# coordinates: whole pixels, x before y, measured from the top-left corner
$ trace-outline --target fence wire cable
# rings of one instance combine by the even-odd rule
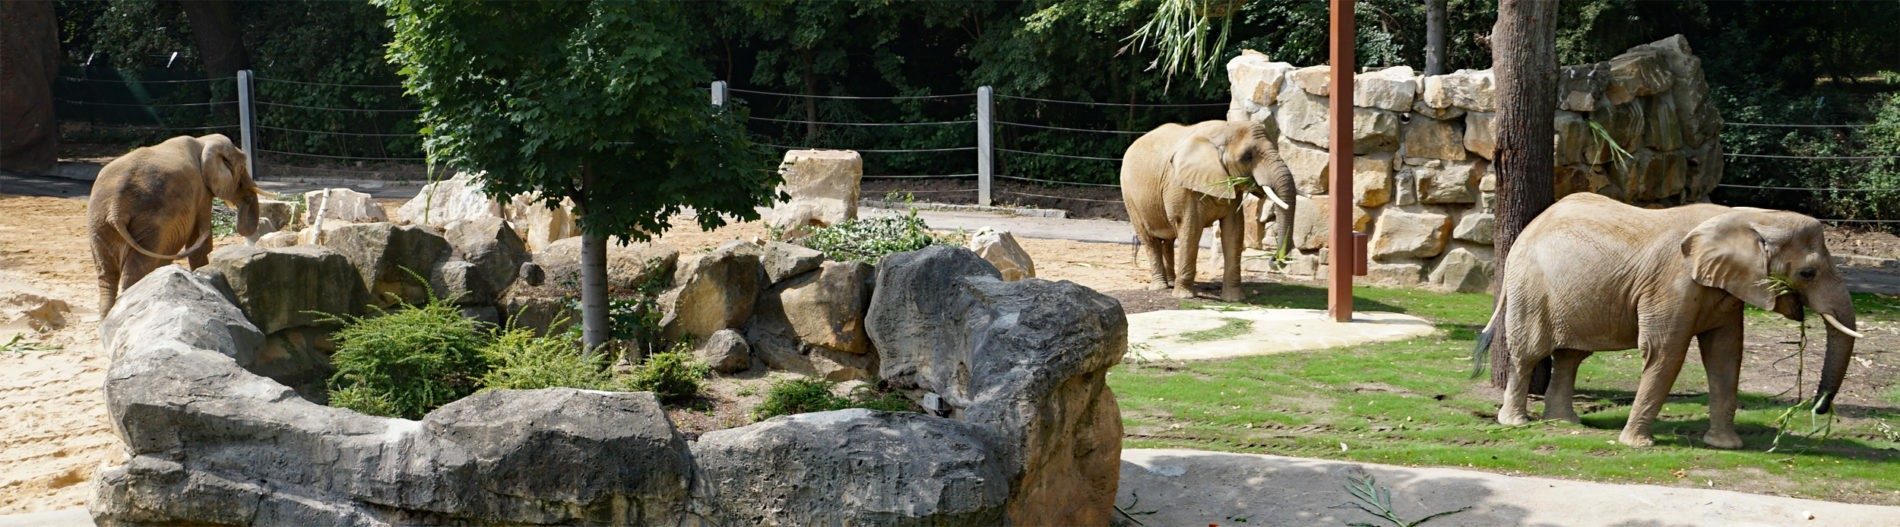
[[[1123,160],[1120,158],[1114,158],[1051,153],[1019,150],[997,147],[991,147],[996,151],[1037,156],[1043,156],[1084,160],[1119,162]]]
[[[83,101],[59,98],[55,98],[54,101],[64,103],[85,106],[100,106],[146,108],[193,107],[199,107],[232,104],[238,104],[237,100],[227,101],[201,102],[193,103],[173,103],[151,104],[127,103],[111,103]]]
[[[1134,135],[1142,135],[1148,133],[1144,131],[1131,131],[1076,128],[1030,124],[999,120],[995,120],[994,123],[1000,125],[1052,130],[1109,134]]]
[[[404,87],[400,84],[353,84],[331,83],[275,79],[253,76],[254,81],[283,83],[296,85],[357,88],[399,88]]]
[[[966,97],[973,97],[975,93],[969,93],[938,95],[899,96],[849,96],[796,94],[742,89],[728,87],[727,91],[735,93],[800,98],[849,100],[905,100],[942,99]]]
[[[342,156],[293,152],[272,150],[261,148],[256,148],[255,152],[271,154],[344,160],[367,161],[424,161],[426,158],[418,157],[385,157],[381,158],[375,157]]]
[[[1726,122],[1725,125],[1748,127],[1792,128],[1865,128],[1873,126],[1873,124],[1799,124],[1777,123],[1756,123],[1734,122]]]
[[[1071,197],[1054,196],[1014,191],[1006,190],[997,190],[996,193],[1001,194],[1014,195],[1061,200],[1070,200],[1101,203],[1125,203],[1121,200],[1105,200]]]
[[[1716,188],[1734,188],[1768,190],[1820,191],[1831,192],[1873,192],[1900,191],[1900,188],[1826,188],[1804,187],[1769,186],[1727,184],[1717,184]]]
[[[1724,153],[1723,155],[1727,157],[1756,158],[1781,159],[1814,160],[1869,160],[1900,159],[1900,155],[1868,156],[1800,156],[1778,155],[1754,154]]]
[[[978,177],[980,174],[971,173],[967,174],[929,175],[866,175],[861,177],[861,179],[961,179]]]
[[[380,113],[416,113],[422,111],[419,109],[377,109],[355,108],[323,107],[319,107],[280,103],[261,101],[254,101],[254,104],[260,106],[293,108],[298,109],[320,111],[346,111]]]
[[[58,79],[67,81],[76,82],[116,83],[125,84],[174,84],[204,82],[217,82],[233,80],[236,77],[224,77],[200,79],[160,80],[136,80],[114,79],[100,79],[59,76]]]
[[[848,150],[863,153],[918,153],[964,151],[974,151],[977,147],[959,147],[915,149],[870,149],[836,148],[804,146],[795,146],[766,143],[756,143],[770,147],[789,150]]]
[[[280,127],[265,125],[257,125],[257,129],[290,132],[348,136],[381,137],[419,137],[423,134],[415,133],[374,133],[344,132],[300,129]]]
[[[1120,185],[1077,182],[1058,181],[1005,175],[994,175],[993,178],[1021,181],[1040,183],[1050,185],[1083,186],[1111,188],[1120,188]]]
[[[749,120],[783,123],[810,124],[841,126],[905,126],[938,125],[970,124],[977,122],[974,120],[941,121],[925,122],[874,123],[837,122],[797,120],[760,117],[748,117]]]
[[[1090,106],[1127,107],[1228,107],[1231,103],[1121,103],[1073,101],[1036,98],[1032,97],[1004,95],[998,94],[996,98],[1003,99],[1031,101],[1049,103],[1080,105]]]

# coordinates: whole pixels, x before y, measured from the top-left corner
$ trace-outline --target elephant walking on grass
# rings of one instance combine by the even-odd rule
[[[1855,312],[1846,287],[1825,246],[1821,222],[1793,212],[1699,204],[1658,210],[1636,208],[1593,193],[1566,196],[1533,220],[1520,234],[1507,260],[1497,310],[1478,341],[1479,364],[1494,331],[1504,334],[1513,363],[1497,419],[1506,426],[1529,422],[1526,387],[1538,362],[1554,355],[1554,367],[1546,394],[1544,418],[1580,422],[1572,406],[1578,364],[1592,352],[1637,348],[1642,352],[1643,369],[1629,418],[1619,438],[1626,446],[1651,446],[1653,425],[1683,364],[1691,339],[1698,345],[1708,379],[1710,426],[1702,441],[1715,448],[1738,448],[1743,445],[1733,426],[1744,339],[1743,303],[1801,321],[1809,309],[1820,315],[1828,328],[1827,351],[1812,412],[1827,414],[1849,365],[1856,339]]]
[[[103,166],[92,187],[88,207],[89,227],[95,263],[98,269],[99,307],[102,316],[111,310],[119,292],[160,267],[186,257],[191,269],[206,265],[211,248],[213,196],[232,204],[237,210],[236,232],[249,237],[257,228],[259,191],[247,170],[246,155],[221,133],[198,137],[178,136],[156,145],[138,148]]]
[[[1296,197],[1294,180],[1262,124],[1242,121],[1208,121],[1193,125],[1165,124],[1141,136],[1125,151],[1119,180],[1124,202],[1140,244],[1149,249],[1154,289],[1174,288],[1174,297],[1191,298],[1201,234],[1206,227],[1219,220],[1224,269],[1222,300],[1240,301],[1240,255],[1243,248],[1243,219],[1240,191],[1260,194],[1277,208],[1280,248],[1290,247],[1293,212],[1288,201]]]

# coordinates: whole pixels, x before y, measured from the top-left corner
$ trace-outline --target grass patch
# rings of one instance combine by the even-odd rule
[[[690,348],[682,343],[671,350],[650,355],[625,379],[625,385],[632,391],[652,391],[662,402],[677,404],[696,396],[702,387],[703,381],[710,373],[710,367],[696,360]]]
[[[764,400],[754,411],[755,419],[761,421],[779,416],[854,408],[861,408],[891,412],[909,412],[917,410],[915,405],[899,392],[882,392],[867,386],[860,387],[847,396],[839,396],[832,393],[837,384],[833,381],[801,377],[774,382],[768,390]]]
[[[1196,343],[1231,339],[1250,332],[1253,326],[1253,321],[1244,319],[1228,317],[1219,317],[1223,325],[1213,328],[1187,332],[1178,335],[1177,339],[1184,342]]]
[[[489,344],[477,322],[465,317],[445,299],[431,298],[426,304],[378,313],[369,317],[340,317],[331,319],[342,324],[342,328],[333,334],[338,349],[331,358],[336,371],[330,380],[332,405],[373,415],[419,419],[432,409],[475,392],[489,366],[482,350]]]
[[[1699,442],[1708,425],[1706,381],[1698,359],[1685,365],[1654,429],[1657,447],[1633,450],[1615,442],[1630,410],[1642,360],[1636,351],[1597,353],[1583,364],[1576,406],[1584,425],[1542,422],[1517,428],[1496,425],[1497,392],[1468,377],[1472,340],[1490,315],[1490,296],[1358,287],[1354,303],[1357,310],[1407,313],[1433,321],[1440,331],[1428,337],[1317,352],[1281,354],[1212,361],[1143,363],[1119,366],[1107,377],[1122,409],[1128,448],[1191,448],[1421,466],[1467,467],[1497,472],[1604,481],[1696,486],[1863,502],[1900,503],[1900,442],[1880,422],[1900,423],[1900,413],[1888,408],[1856,408],[1837,417],[1831,438],[1785,436],[1777,453],[1765,453],[1775,438],[1775,420],[1793,401],[1754,393],[1741,393],[1736,422],[1746,446],[1736,451],[1709,450]],[[1261,284],[1250,287],[1247,305],[1324,309],[1324,289],[1299,285]],[[1860,311],[1862,320],[1900,318],[1877,307]]]

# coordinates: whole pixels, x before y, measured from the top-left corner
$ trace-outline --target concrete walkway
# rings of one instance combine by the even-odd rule
[[[1117,505],[1147,526],[1218,525],[1222,526],[1343,525],[1355,522],[1386,524],[1347,504],[1352,499],[1344,489],[1352,476],[1368,474],[1390,490],[1392,505],[1400,517],[1411,522],[1431,514],[1470,506],[1470,510],[1433,520],[1428,525],[1479,527],[1530,526],[1592,527],[1765,526],[1891,527],[1900,524],[1900,507],[1856,505],[1684,487],[1608,484],[1533,477],[1516,477],[1460,469],[1419,468],[1271,456],[1164,449],[1124,449]]]
[[[1128,315],[1130,351],[1126,361],[1183,360],[1201,360],[1322,349],[1413,338],[1431,334],[1435,327],[1425,319],[1397,313],[1357,311],[1351,323],[1336,323],[1324,310],[1247,308],[1239,309],[1162,310]]]

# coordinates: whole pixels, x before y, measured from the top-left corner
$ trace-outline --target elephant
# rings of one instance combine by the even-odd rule
[[[1528,423],[1527,387],[1538,364],[1548,356],[1555,360],[1545,398],[1544,418],[1581,422],[1572,405],[1578,366],[1591,352],[1636,349],[1642,352],[1643,367],[1630,416],[1618,439],[1627,446],[1644,447],[1654,444],[1651,429],[1683,364],[1691,339],[1697,343],[1708,378],[1709,428],[1701,440],[1710,447],[1732,449],[1743,445],[1733,426],[1744,339],[1743,307],[1745,303],[1799,321],[1811,310],[1820,315],[1828,329],[1827,348],[1812,413],[1828,414],[1850,363],[1858,333],[1849,293],[1824,243],[1822,223],[1811,217],[1786,211],[1701,204],[1662,209],[1641,209],[1597,194],[1581,193],[1567,196],[1536,216],[1520,233],[1506,258],[1496,311],[1478,339],[1474,355],[1481,367],[1491,337],[1502,333],[1513,363],[1496,421],[1506,425]]]
[[[1191,125],[1165,124],[1139,137],[1124,153],[1120,179],[1123,200],[1139,244],[1149,249],[1154,290],[1172,288],[1174,297],[1191,298],[1202,229],[1219,220],[1224,272],[1221,299],[1229,301],[1241,300],[1239,259],[1243,246],[1242,191],[1254,193],[1273,203],[1281,222],[1279,242],[1283,249],[1291,245],[1293,211],[1288,201],[1297,195],[1293,177],[1262,124],[1244,121],[1207,121]]]
[[[98,269],[99,309],[102,316],[110,312],[120,292],[160,267],[185,257],[193,270],[206,264],[211,251],[213,196],[228,202],[237,209],[236,232],[249,238],[257,231],[260,192],[248,171],[247,155],[221,133],[198,137],[178,136],[152,146],[137,148],[102,167],[92,187],[87,210],[94,261]]]

